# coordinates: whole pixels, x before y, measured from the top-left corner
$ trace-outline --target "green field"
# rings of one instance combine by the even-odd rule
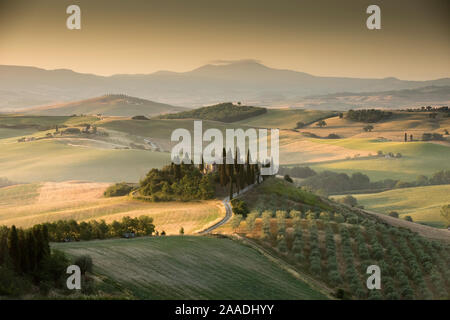
[[[438,171],[450,168],[448,161],[450,158],[450,147],[443,145],[425,142],[384,142],[374,139],[345,139],[336,141],[321,139],[310,139],[317,143],[322,143],[325,149],[327,145],[334,145],[352,149],[372,152],[373,156],[368,158],[332,161],[328,162],[315,163],[308,165],[313,169],[318,171],[329,170],[346,173],[361,172],[368,175],[372,181],[387,179],[398,179],[408,181],[412,181],[416,179],[418,175],[427,175],[429,176]],[[401,153],[402,158],[396,158],[374,157],[379,149],[385,154],[389,152],[395,153]]]
[[[329,111],[311,110],[296,109],[292,110],[288,109],[268,109],[265,114],[240,121],[234,123],[237,124],[242,124],[253,127],[273,128],[288,129],[292,129],[296,128],[297,122],[304,122],[305,124],[310,123],[322,118],[328,117],[333,115],[334,113]]]
[[[105,275],[132,293],[133,298],[142,299],[286,299],[326,299],[323,295],[313,290],[309,286],[295,278],[255,250],[231,240],[206,237],[184,236],[167,237],[106,240],[84,242],[52,244],[53,248],[63,251],[73,256],[88,254],[94,259],[94,272]]]
[[[379,193],[365,194],[360,194],[352,195],[357,199],[359,204],[363,205],[366,209],[387,214],[391,211],[397,211],[402,219],[406,214],[411,216],[415,222],[424,223],[436,227],[445,227],[445,221],[440,215],[440,209],[443,205],[450,204],[450,185],[440,185],[436,186],[431,186],[410,188],[396,189]],[[339,195],[332,198],[339,198]]]
[[[13,115],[0,115],[0,126],[5,127],[17,128],[36,127],[51,127],[57,125],[75,126],[88,123],[91,124],[98,120],[98,118],[93,116],[78,116],[74,117],[68,116],[35,116]]]
[[[50,181],[85,180],[91,181],[112,182],[121,181],[136,182],[152,168],[161,167],[170,161],[170,153],[154,152],[141,150],[111,149],[102,149],[68,145],[54,140],[48,139],[22,143],[13,143],[1,145],[0,154],[0,169],[1,175],[14,181],[23,182]]]
[[[167,120],[151,119],[149,120],[119,120],[106,122],[100,127],[126,133],[131,135],[149,137],[170,141],[172,132],[176,129],[180,128],[184,128],[188,130],[192,133],[193,131],[194,120],[190,119],[173,119]],[[234,123],[225,123],[207,120],[202,120],[203,130],[204,131],[210,128],[217,128],[223,132],[228,128],[241,128],[245,129],[248,127],[244,125],[237,125]]]

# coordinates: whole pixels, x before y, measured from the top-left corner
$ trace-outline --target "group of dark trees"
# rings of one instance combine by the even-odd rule
[[[237,159],[240,158],[239,149],[235,149],[234,163],[230,164],[227,164],[227,152],[223,148],[222,157],[222,164],[217,164],[218,179],[220,186],[224,187],[229,186],[229,196],[231,200],[233,197],[233,193],[235,192],[239,193],[245,187],[259,182],[261,178],[260,165],[259,163],[253,164],[251,162],[250,155],[249,151],[248,151],[245,163],[240,164]],[[231,158],[231,150],[229,150],[228,154]],[[268,176],[262,177],[264,178]]]
[[[122,237],[126,234],[132,233],[136,236],[151,236],[155,231],[155,227],[153,223],[153,218],[144,215],[139,217],[131,218],[129,216],[123,217],[121,221],[113,221],[112,223],[108,224],[103,220],[98,221],[94,220],[87,222],[78,222],[74,220],[60,220],[55,222],[42,224],[46,229],[46,235],[47,239],[53,242],[78,241],[82,240],[105,239],[109,238]]]
[[[304,132],[301,133],[306,137],[320,139],[338,139],[342,138],[338,135],[334,133],[327,134],[329,135],[327,136],[320,136],[313,133],[304,131]]]
[[[307,167],[291,167],[293,168],[285,167],[280,167],[279,170],[279,174],[282,175],[289,175],[290,177],[301,178],[308,178],[308,177],[316,175],[317,173],[309,167],[305,166]]]
[[[0,295],[17,295],[27,291],[32,284],[44,289],[51,287],[61,287],[61,280],[69,263],[68,259],[61,253],[56,251],[52,252],[49,245],[49,235],[47,226],[43,225],[38,225],[26,230],[14,226],[8,227],[4,226],[0,227]]]
[[[203,174],[203,168],[198,168],[193,163],[183,163],[177,164],[173,163],[161,169],[152,169],[140,183],[139,193],[148,200],[157,202],[160,201],[170,201],[179,200],[184,201],[204,199],[210,199],[214,197],[215,193],[215,186],[213,174]]]
[[[436,133],[423,133],[422,138],[423,141],[429,141],[436,140],[440,141],[441,140],[445,140],[442,134]]]
[[[11,263],[15,271],[19,273],[26,273],[34,271],[44,258],[50,254],[48,231],[47,227],[42,225],[38,225],[28,230],[18,229],[14,225],[10,228],[6,227],[1,227],[0,232],[0,265]]]
[[[360,110],[350,110],[345,114],[345,118],[354,121],[370,123],[374,123],[383,120],[392,116],[392,112],[374,109],[362,109]]]
[[[234,104],[229,102],[227,103],[223,103],[211,106],[204,107],[188,111],[170,114],[162,115],[161,114],[160,118],[167,119],[194,119],[211,120],[224,122],[228,123],[242,120],[259,115],[266,113],[267,109],[265,108],[249,106],[234,105]]]
[[[410,108],[406,109],[406,111],[411,112],[440,112],[450,114],[450,110],[448,106],[435,107],[429,106],[423,106],[419,108]]]
[[[369,192],[380,191],[397,188],[415,187],[419,186],[436,185],[450,184],[450,170],[444,170],[436,172],[430,177],[422,175],[418,176],[416,180],[409,182],[400,180],[388,179],[372,182],[367,175],[358,172],[354,173],[350,176],[345,173],[339,173],[331,171],[325,171],[318,173],[308,167],[295,167],[291,168],[281,167],[278,173],[292,177],[305,179],[301,183],[301,185],[315,192],[320,192],[327,195],[334,194],[352,192]]]
[[[179,164],[173,163],[161,169],[152,169],[142,181],[141,179],[139,190],[140,196],[143,200],[158,201],[168,201],[179,200],[184,201],[205,199],[212,199],[215,195],[217,183],[221,188],[228,188],[230,199],[232,199],[235,192],[239,193],[243,188],[261,180],[260,164],[252,164],[248,151],[245,163],[238,163],[239,153],[239,149],[236,149],[234,157],[231,157],[231,150],[228,151],[228,155],[232,160],[227,160],[227,153],[224,147],[222,154],[222,164],[205,165],[203,159],[201,164],[195,166],[187,156]],[[123,189],[123,193],[130,191],[123,184],[114,186],[109,194],[118,189]],[[267,166],[270,164],[265,164],[262,166]]]
[[[135,120],[148,120],[150,119],[143,115],[137,115],[135,116],[134,116],[130,119]]]

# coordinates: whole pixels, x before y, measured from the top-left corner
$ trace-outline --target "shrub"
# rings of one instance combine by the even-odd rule
[[[133,116],[132,119],[135,120],[148,120],[150,119],[142,115],[135,115],[137,116]]]
[[[398,218],[399,218],[399,216],[398,212],[394,211],[390,211],[388,215],[391,217]]]
[[[64,134],[80,134],[81,132],[82,131],[78,128],[68,128],[63,131],[61,132]]]
[[[245,218],[250,211],[245,201],[243,200],[237,199],[233,199],[231,202],[233,214],[234,213],[238,215],[242,215]]]
[[[258,213],[256,212],[251,212],[247,217],[245,221],[246,221],[247,230],[252,232],[255,226],[255,222],[258,215]]]
[[[299,129],[304,127],[305,125],[305,123],[300,121],[296,123],[296,128],[294,129]]]
[[[413,220],[411,216],[408,215],[404,217],[404,220],[411,222],[413,222]]]
[[[115,197],[128,195],[133,189],[133,187],[125,182],[120,182],[122,183],[117,183],[108,187],[105,191],[104,194],[105,197]]]
[[[87,273],[85,272],[92,272],[93,264],[92,258],[88,255],[83,255],[78,257],[74,260],[74,264],[80,267],[81,272],[83,275]]]
[[[349,206],[351,206],[353,207],[357,205],[357,199],[354,197],[350,195],[349,195],[345,196],[345,197],[341,199],[341,203],[345,204]]]

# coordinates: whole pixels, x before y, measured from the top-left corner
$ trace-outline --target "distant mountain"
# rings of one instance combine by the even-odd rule
[[[360,92],[362,93],[347,92],[313,96],[306,97],[297,102],[298,106],[309,108],[329,109],[338,110],[344,110],[354,108],[388,108],[393,109],[397,108],[415,107],[427,105],[450,105],[450,86],[429,86],[420,88],[410,89],[385,91],[377,92]]]
[[[24,113],[33,114],[59,116],[65,116],[75,114],[100,114],[108,116],[133,116],[137,115],[152,116],[188,110],[186,108],[169,105],[124,95],[111,94],[99,97],[78,101],[33,108],[24,110]]]
[[[372,92],[409,89],[430,86],[450,86],[450,78],[426,81],[407,81],[394,78],[368,79],[333,77],[320,77],[301,72],[270,68],[252,60],[246,60],[219,64],[209,64],[188,72],[178,73],[179,72],[162,71],[151,74],[122,74],[106,77],[79,73],[64,69],[54,70],[46,70],[33,67],[13,66],[0,66],[0,111],[46,104],[98,96],[106,92],[118,92],[175,105],[188,106],[208,105],[225,101],[238,101],[253,105],[270,105],[279,101],[291,101],[312,95],[320,95],[341,92]]]

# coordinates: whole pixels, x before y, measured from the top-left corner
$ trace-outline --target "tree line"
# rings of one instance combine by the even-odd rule
[[[385,119],[391,117],[393,113],[389,111],[386,111],[374,109],[363,109],[359,110],[349,110],[349,111],[345,113],[345,118],[354,121],[370,123],[374,123]]]
[[[152,169],[140,183],[139,192],[144,197],[143,199],[156,202],[161,201],[172,201],[179,200],[183,201],[207,199],[213,198],[215,194],[215,189],[214,176],[211,174],[203,174],[203,168],[196,167],[192,162],[188,163],[183,162],[179,164],[172,163],[160,169]]]
[[[430,177],[423,175],[419,175],[415,181],[405,181],[392,179],[388,179],[372,182],[367,175],[357,172],[350,175],[343,173],[339,173],[331,171],[325,171],[318,173],[308,167],[295,167],[291,168],[280,168],[280,173],[292,177],[305,179],[301,183],[301,185],[312,191],[321,193],[326,195],[358,191],[368,191],[366,192],[401,188],[434,185],[439,185],[450,184],[450,170],[442,170],[435,173]]]
[[[94,220],[86,222],[78,222],[74,220],[61,220],[43,224],[47,231],[47,237],[50,241],[55,242],[102,239],[122,237],[126,234],[130,234],[132,233],[136,236],[151,236],[155,231],[155,226],[151,217],[143,215],[139,217],[131,218],[128,216],[123,217],[121,221],[114,220],[113,222],[108,224],[103,220],[98,221]]]
[[[193,164],[191,160],[186,156],[180,164],[173,163],[160,169],[152,169],[140,183],[138,198],[151,201],[170,201],[179,200],[183,201],[196,200],[204,200],[214,198],[217,184],[223,188],[228,188],[230,199],[232,199],[235,192],[239,193],[244,188],[266,178],[261,175],[260,166],[269,166],[269,163],[262,165],[257,163],[252,165],[249,151],[244,163],[238,163],[239,153],[239,149],[235,150],[234,160],[227,163],[227,156],[231,157],[231,150],[227,152],[223,147],[222,156],[222,164],[214,164],[211,166],[206,166],[202,156],[202,161],[198,166]],[[122,183],[115,186],[106,193],[110,194],[115,193],[119,190],[121,195],[131,190]]]
[[[252,163],[252,159],[250,157],[250,151],[248,150],[245,162],[241,164],[238,163],[238,158],[240,158],[239,148],[235,150],[234,163],[231,164],[227,163],[227,153],[224,147],[222,154],[222,164],[217,164],[218,179],[220,186],[224,187],[228,186],[229,190],[229,198],[232,200],[234,192],[240,193],[240,191],[246,187],[255,183],[259,183],[261,179],[265,179],[269,176],[262,176],[261,173],[260,166],[269,166],[269,163],[264,164]],[[231,157],[231,149],[228,152],[228,158]]]
[[[19,295],[30,291],[33,285],[38,287],[43,294],[51,288],[63,288],[63,280],[69,261],[65,255],[58,251],[51,251],[49,244],[49,235],[47,226],[41,224],[28,229],[16,228],[14,225],[10,227],[0,226],[0,295]]]

